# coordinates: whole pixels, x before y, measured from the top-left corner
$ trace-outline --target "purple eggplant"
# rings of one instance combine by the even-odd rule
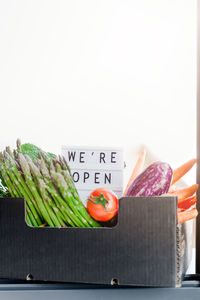
[[[168,163],[162,162],[155,162],[148,167],[138,176],[135,179],[130,186],[127,191],[126,196],[159,196],[168,192],[172,178],[173,173],[172,169]]]

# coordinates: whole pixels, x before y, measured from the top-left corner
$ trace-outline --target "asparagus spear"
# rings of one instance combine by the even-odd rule
[[[57,213],[58,213],[63,220],[69,225],[73,227],[74,227],[76,223],[77,226],[81,226],[81,225],[80,221],[76,219],[76,217],[70,209],[69,207],[60,196],[52,183],[49,171],[49,165],[46,165],[44,160],[42,156],[41,155],[41,159],[35,161],[35,164],[39,167],[40,165],[40,173],[36,174],[38,179],[39,176],[45,183],[45,187],[46,189],[49,193],[50,197],[52,197],[56,205],[59,209]]]
[[[30,199],[30,200],[33,204],[35,209],[37,212],[40,219],[41,219],[43,223],[44,221],[43,217],[40,211],[36,202],[33,194],[27,185],[22,175],[22,171],[21,173],[20,167],[17,161],[18,158],[18,154],[15,150],[14,153],[14,157],[16,157],[16,160],[12,160],[12,169],[15,175],[19,180],[25,191],[28,195]]]
[[[85,227],[85,225],[81,223],[81,222],[78,217],[77,219],[77,214],[75,213],[71,210],[71,206],[69,204],[66,200],[67,199],[61,198],[64,199],[61,202],[61,203],[66,209],[67,211],[69,208],[69,215],[72,220],[76,225],[76,226],[81,227]],[[59,180],[58,183],[57,183],[56,179],[53,178],[52,173],[53,173],[57,174],[56,173],[55,167],[54,166],[52,161],[49,168],[50,170],[51,180],[53,183],[56,190],[57,188],[61,196],[62,197],[63,197],[59,187]]]
[[[76,209],[70,201],[67,200],[71,200],[65,197],[63,192],[62,191],[62,185],[58,182],[60,181],[52,180],[61,192],[61,198],[64,198],[61,201],[61,203],[65,209],[66,213],[68,210],[71,220],[77,225],[75,226],[82,227],[89,227],[87,223],[80,219],[77,213]],[[56,174],[55,177],[56,178],[57,178]],[[52,176],[54,176],[53,173]]]
[[[28,214],[26,214],[26,220],[28,225],[32,227],[33,227],[33,225]]]
[[[65,180],[69,187],[69,188],[68,192],[71,194],[73,202],[76,203],[76,207],[77,209],[80,213],[87,221],[92,227],[98,227],[101,225],[91,218],[91,217],[87,212],[85,208],[85,207],[80,199],[76,188],[68,165],[67,164],[66,160],[62,159],[59,155],[59,159],[60,165],[58,168],[58,162],[56,165],[58,169],[63,175]]]
[[[56,193],[57,199],[59,196],[59,199],[58,199],[61,203],[61,205],[67,208],[67,206],[70,213],[70,214],[67,215],[72,219],[73,216],[73,220],[72,220],[77,226],[81,226],[80,222],[82,221],[82,227],[90,227],[90,226],[87,222],[79,213],[74,206],[77,204],[70,200],[72,199],[66,199],[62,193],[62,191],[60,191],[61,196],[60,197],[58,193]],[[55,169],[54,165],[55,165],[56,165],[54,160],[54,164],[53,166],[53,162],[50,168],[52,173],[51,172],[51,176],[49,173],[49,182],[53,181],[52,182],[56,185],[54,186],[53,187],[51,183],[51,189],[57,190],[56,189],[57,187],[58,191],[60,189],[62,189],[62,183],[58,177],[58,181],[56,178],[57,177],[55,174],[58,174],[59,177],[59,170],[57,170],[58,172],[56,173]],[[51,178],[52,176],[53,173],[55,178]],[[77,223],[78,220],[78,225]],[[64,198],[64,202],[63,200]],[[72,202],[69,202],[70,201]]]
[[[20,192],[20,190],[18,190],[18,186],[16,185],[16,181],[12,181],[11,177],[8,175],[11,175],[9,171],[8,170],[7,168],[7,182],[14,193],[13,192],[14,197],[23,197],[23,196]],[[32,224],[33,224],[33,226],[37,227],[38,225],[42,225],[35,219],[38,219],[33,216],[33,215],[30,209],[28,202],[26,202],[26,216],[29,216],[30,219]]]
[[[45,199],[44,203],[45,207],[50,215],[54,220],[55,225],[60,227],[62,223],[57,220],[55,224],[55,220],[54,218],[55,216],[51,210],[52,209],[48,206],[47,201],[48,200],[50,200],[50,198],[45,196],[46,199]],[[32,164],[32,171],[36,169],[34,167],[32,161],[29,160],[29,163]],[[55,206],[54,208],[54,212],[55,212],[60,215]],[[40,181],[40,191],[41,193],[42,186]],[[59,219],[61,222],[60,218],[60,217],[59,215]],[[23,165],[20,166],[23,167]],[[26,169],[22,170],[25,171],[25,170]],[[62,226],[63,225],[65,224],[62,224]],[[78,226],[80,225],[79,223]],[[44,190],[43,191],[44,193]],[[44,194],[43,195],[44,197]],[[58,215],[57,216],[58,218]]]
[[[38,223],[33,215],[27,202],[26,203],[26,219],[27,217],[28,216],[30,220],[32,225],[31,226],[35,227],[39,227],[38,226],[43,224],[38,224]]]
[[[14,163],[12,159],[9,155],[9,154],[5,152],[4,154],[5,158],[5,162],[7,169],[8,174],[10,178],[15,185],[15,189],[19,191],[19,195],[25,198],[26,201],[35,219],[37,224],[40,225],[43,223],[39,216],[38,215],[37,211],[36,211],[34,206],[28,193],[27,192],[26,186],[23,182],[22,178],[16,174],[16,170],[14,166]],[[33,221],[32,222],[33,224]]]
[[[21,153],[21,143],[20,139],[17,139],[16,143],[17,147],[18,154],[19,153]]]
[[[77,208],[77,206],[74,202],[73,199],[74,198],[70,196],[68,192],[68,187],[62,175],[62,174],[51,171],[51,174],[57,185],[60,191],[62,196],[66,201],[70,207],[71,209],[78,218],[81,223],[84,227],[91,227],[88,223],[84,217],[82,217]]]
[[[43,179],[39,169],[37,167],[27,155],[24,156],[28,163],[32,174],[39,191],[41,195],[43,200],[45,200],[45,202],[44,202],[52,219],[55,225],[56,226],[61,227],[61,224],[59,220],[60,218],[60,214],[58,214],[58,210],[55,204],[52,199],[47,193],[45,189],[45,183]],[[54,213],[55,211],[55,215]]]
[[[10,178],[7,172],[6,173],[6,168],[4,163],[2,159],[3,158],[3,154],[1,157],[1,171],[7,186],[8,187],[12,197],[21,197],[21,196],[17,190],[15,185],[12,183]],[[29,220],[29,226],[30,225],[34,224],[34,226],[38,226],[37,222],[35,222],[34,217],[30,216],[31,212],[30,211],[30,207],[28,211],[27,212],[27,207],[26,209],[27,213],[26,216]],[[30,220],[30,219],[32,219],[32,223]]]
[[[38,165],[40,165],[40,171],[43,177],[46,184],[46,188],[49,193],[53,198],[57,206],[59,207],[64,218],[64,220],[66,220],[69,225],[73,227],[76,226],[73,222],[73,217],[72,219],[69,212],[70,208],[67,205],[67,203],[65,207],[62,202],[64,202],[55,188],[51,180],[51,178],[48,167],[46,166],[45,162],[42,157],[39,164],[38,162]]]
[[[29,166],[26,160],[22,154],[20,152],[18,155],[18,162],[20,165],[24,175],[27,186],[28,185],[32,192],[36,200],[38,206],[45,220],[50,226],[54,227],[54,223],[53,223],[45,206],[37,190],[34,182],[31,175]]]
[[[10,181],[8,174],[7,175],[6,170],[4,162],[4,158],[2,153],[0,153],[0,163],[1,161],[0,168],[1,172],[7,187],[8,187],[8,189],[12,197],[17,197],[15,190],[14,190],[11,182]]]
[[[76,217],[65,202],[57,193],[57,191],[56,193],[53,187],[53,189],[49,186],[46,187],[46,188],[49,193],[54,199],[56,203],[57,207],[59,207],[60,211],[61,215],[62,213],[62,218],[65,222],[66,224],[72,226],[70,227],[75,227],[80,226],[79,220],[78,222],[76,218]]]

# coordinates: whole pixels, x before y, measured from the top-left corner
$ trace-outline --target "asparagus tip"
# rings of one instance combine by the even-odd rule
[[[20,152],[21,152],[21,142],[19,138],[18,138],[16,142],[17,147],[17,151]]]

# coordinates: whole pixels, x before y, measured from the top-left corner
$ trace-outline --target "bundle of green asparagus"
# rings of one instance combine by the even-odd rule
[[[55,157],[50,159],[43,151],[39,152],[38,158],[33,161],[27,154],[22,154],[20,141],[18,139],[17,144],[17,150],[12,151],[8,146],[0,155],[0,171],[8,189],[12,197],[24,197],[26,201],[26,221],[30,226],[37,227],[46,225],[52,227],[100,227],[100,224],[91,218],[80,199],[72,178],[70,169],[66,161],[63,157]]]

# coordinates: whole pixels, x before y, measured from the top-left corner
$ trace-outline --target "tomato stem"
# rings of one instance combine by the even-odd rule
[[[93,203],[96,204],[101,204],[108,213],[108,211],[106,207],[107,202],[108,204],[108,200],[104,197],[105,196],[101,193],[99,197],[93,197],[94,200],[97,200],[95,201],[93,201],[90,197],[88,200]]]

